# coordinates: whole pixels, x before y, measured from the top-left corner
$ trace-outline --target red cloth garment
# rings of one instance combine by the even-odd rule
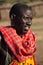
[[[36,45],[35,34],[30,30],[26,33],[28,34],[22,35],[22,39],[16,32],[15,29],[14,29],[10,27],[11,28],[4,27],[0,27],[0,31],[1,31],[4,37],[4,39],[6,43],[9,47],[11,51],[14,55],[15,57],[16,55],[16,57],[19,61],[20,62],[24,61],[24,60],[28,59],[28,58],[33,56],[35,51],[36,51]]]

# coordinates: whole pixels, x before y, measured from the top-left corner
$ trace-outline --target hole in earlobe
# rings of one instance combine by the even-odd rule
[[[11,15],[11,19],[13,19],[17,16],[14,14],[13,14]]]

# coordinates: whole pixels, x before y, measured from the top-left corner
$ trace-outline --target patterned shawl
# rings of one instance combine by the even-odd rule
[[[15,57],[20,61],[18,62],[21,62],[27,59],[28,59],[28,58],[33,56],[35,51],[36,51],[36,47],[35,34],[30,30],[26,33],[28,34],[22,35],[22,39],[16,32],[15,29],[14,29],[10,27],[11,28],[4,27],[0,27],[0,31],[1,31],[4,37],[4,39],[6,43],[9,47],[11,51],[11,53],[13,53]]]

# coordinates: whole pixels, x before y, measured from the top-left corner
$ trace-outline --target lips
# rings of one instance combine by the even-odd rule
[[[30,28],[26,27],[24,29],[25,31],[29,31],[27,30]]]
[[[29,27],[25,27],[23,30],[23,33],[27,33],[29,29]]]

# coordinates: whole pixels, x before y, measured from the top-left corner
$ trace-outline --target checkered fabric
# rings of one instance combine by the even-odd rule
[[[16,32],[16,30],[10,27],[11,28],[4,27],[0,27],[0,31],[1,31],[4,37],[4,39],[6,43],[9,47],[11,51],[14,55],[15,57],[16,55],[16,58],[20,61],[18,62],[22,62],[30,57],[32,57],[33,56],[35,51],[36,51],[36,45],[35,34],[30,30],[26,33],[28,34],[22,35],[22,39]]]

